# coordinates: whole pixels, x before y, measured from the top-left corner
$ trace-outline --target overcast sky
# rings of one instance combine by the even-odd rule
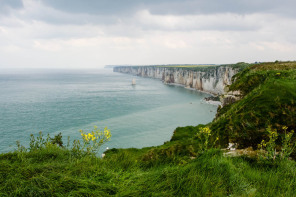
[[[296,0],[290,0],[138,0],[0,0],[0,68],[97,68],[105,65],[140,64],[211,64],[264,61],[287,60],[296,60]]]

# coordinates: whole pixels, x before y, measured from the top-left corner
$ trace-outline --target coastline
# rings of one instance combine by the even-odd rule
[[[213,93],[197,89],[189,87],[184,86],[186,85],[175,83],[168,83],[163,80],[159,79],[160,78],[155,78],[147,77],[143,76],[133,75],[134,76],[145,78],[155,79],[161,81],[163,84],[171,86],[175,86],[182,87],[189,90],[195,91],[206,94],[211,95],[211,97],[215,97],[219,95]],[[222,102],[221,101],[205,100],[210,97],[205,97],[205,98],[201,100],[205,102],[205,103],[213,105],[220,106],[222,105]],[[127,73],[121,73],[124,74],[129,74]]]
[[[232,77],[245,67],[245,65],[237,64],[231,64],[227,65],[221,65],[213,67],[187,67],[168,67],[146,66],[122,66],[114,67],[112,71],[136,76],[148,78],[158,79],[169,85],[173,85],[182,86],[188,89],[197,90],[201,92],[215,96],[221,95],[225,94],[227,89],[226,87],[232,84]]]

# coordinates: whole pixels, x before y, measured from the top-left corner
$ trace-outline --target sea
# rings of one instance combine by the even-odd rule
[[[65,145],[69,135],[71,140],[81,138],[79,130],[89,132],[96,126],[103,131],[106,126],[110,130],[112,135],[111,140],[102,146],[100,151],[102,152],[108,148],[139,148],[160,145],[170,140],[175,128],[192,125],[205,124],[213,120],[218,107],[207,103],[202,100],[210,95],[178,86],[163,84],[161,80],[134,76],[115,72],[111,69],[75,70],[57,70],[45,69],[41,70],[26,69],[22,70],[0,70],[0,154],[16,150],[16,140],[27,148],[30,141],[30,134],[38,135],[40,130],[45,135],[54,136],[61,132]],[[137,85],[131,85],[134,78]]]

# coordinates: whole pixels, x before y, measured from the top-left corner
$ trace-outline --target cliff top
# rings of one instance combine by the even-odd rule
[[[238,62],[240,63],[232,64],[223,64],[219,65],[215,64],[191,64],[193,65],[189,64],[171,65],[144,65],[126,66],[115,66],[115,68],[123,68],[127,67],[136,68],[144,68],[142,67],[149,68],[154,67],[158,68],[175,69],[184,69],[189,70],[198,71],[210,68],[227,67],[237,68],[241,70],[251,65],[252,64],[250,64],[243,62]]]

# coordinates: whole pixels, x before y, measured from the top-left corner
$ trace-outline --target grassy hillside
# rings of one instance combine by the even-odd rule
[[[211,149],[203,153],[194,152],[194,156],[186,154],[193,149],[183,150],[183,145],[187,146],[194,141],[188,142],[184,130],[194,133],[196,127],[177,128],[175,135],[179,137],[163,146],[140,149],[110,149],[104,159],[88,155],[82,157],[74,156],[70,150],[53,145],[48,146],[24,153],[16,152],[0,155],[0,196],[204,196],[208,195],[221,196],[233,195],[238,196],[293,196],[296,191],[296,172],[295,161],[286,160],[273,163],[267,161],[259,162],[255,158],[241,157],[225,157],[220,149]],[[177,140],[184,134],[185,140]]]
[[[243,98],[231,105],[226,106],[219,111],[215,120],[210,127],[214,131],[223,139],[224,144],[230,141],[238,142],[241,147],[253,146],[255,149],[262,139],[266,139],[266,128],[270,126],[278,131],[282,136],[283,132],[282,126],[287,126],[289,131],[296,130],[296,62],[277,62],[275,63],[268,63],[256,64],[247,68],[235,76],[235,80],[229,89],[233,91],[238,90],[241,92]]]
[[[242,99],[219,110],[216,119],[208,125],[189,126],[176,129],[170,141],[161,146],[138,149],[112,149],[107,151],[103,159],[83,151],[78,151],[80,146],[76,144],[75,148],[61,146],[61,136],[44,140],[37,138],[31,141],[29,149],[20,146],[13,152],[0,155],[0,196],[231,196],[295,196],[296,190],[296,160],[280,159],[273,160],[266,157],[248,156],[229,157],[224,156],[225,150],[217,149],[231,141],[239,143],[242,148],[252,145],[256,148],[262,139],[268,140],[267,126],[278,129],[280,136],[276,142],[279,147],[284,138],[283,126],[287,126],[286,132],[290,132],[295,126],[295,62],[287,62],[285,63],[266,63],[258,65],[251,65],[237,75],[234,83],[229,89],[234,90],[240,90],[242,94]]]

